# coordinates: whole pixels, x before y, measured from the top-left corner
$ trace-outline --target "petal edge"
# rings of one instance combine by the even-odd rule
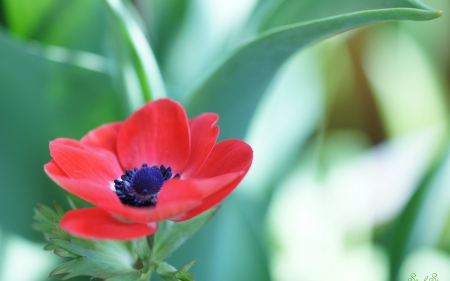
[[[119,156],[120,162],[125,169],[130,169],[134,167],[139,167],[144,163],[151,165],[161,165],[170,166],[175,173],[179,173],[184,167],[189,155],[190,143],[188,124],[186,113],[181,105],[168,99],[162,99],[148,103],[132,115],[124,122],[119,134],[117,141],[117,151]]]
[[[218,120],[218,115],[214,113],[204,113],[190,120],[189,121],[189,125],[191,141],[191,147],[189,157],[184,169],[181,173],[183,177],[188,177],[196,173],[201,167],[211,152],[216,142],[217,138],[219,134],[219,127],[215,125]]]
[[[128,222],[120,220],[109,213],[99,208],[86,208],[84,209],[71,210],[65,214],[60,223],[61,227],[73,235],[80,237],[91,239],[106,240],[128,240],[147,236],[157,231],[157,224],[155,223],[146,224],[133,222]]]

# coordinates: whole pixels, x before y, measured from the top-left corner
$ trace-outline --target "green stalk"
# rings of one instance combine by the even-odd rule
[[[164,85],[157,63],[147,39],[142,31],[135,18],[139,15],[133,10],[134,8],[131,3],[125,3],[121,0],[104,0],[114,19],[126,45],[129,50],[132,57],[132,65],[136,73],[142,93],[145,102],[166,96]]]
[[[147,273],[142,275],[140,281],[151,281],[151,276],[152,270],[149,270]]]

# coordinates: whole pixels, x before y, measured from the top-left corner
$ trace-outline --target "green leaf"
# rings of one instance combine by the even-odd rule
[[[135,245],[135,251],[138,256],[143,267],[142,269],[142,273],[145,274],[148,272],[149,268],[149,261],[152,255],[151,250],[147,241],[147,238],[143,238],[135,240],[136,247]]]
[[[54,251],[55,254],[61,257],[66,258],[78,258],[79,256],[65,249],[57,247]]]
[[[411,8],[409,4],[405,4],[406,8],[396,8],[362,11],[308,22],[285,26],[268,31],[240,47],[218,66],[192,94],[186,102],[186,108],[191,117],[207,111],[217,112],[221,118],[219,122],[221,129],[221,138],[243,138],[250,121],[261,97],[264,93],[278,70],[289,57],[302,48],[318,41],[354,28],[373,23],[396,20],[428,20],[440,17],[442,11]],[[390,5],[396,7],[399,5]]]
[[[79,257],[68,262],[62,264],[53,270],[49,275],[52,276],[65,274],[63,280],[78,276],[86,275],[98,278],[110,278],[119,275],[128,274],[126,275],[136,276],[141,275],[141,271],[133,268],[134,258],[127,250],[125,247],[121,248],[117,246],[122,242],[106,242],[96,241],[93,249],[87,249],[74,242],[57,239],[53,239],[52,241],[61,248],[80,256]]]
[[[184,272],[178,272],[174,275],[180,280],[185,281],[193,281],[195,279],[194,275],[190,274],[192,273]]]
[[[61,218],[65,213],[63,208],[62,207],[58,202],[54,201],[54,205],[56,213],[58,216],[58,218]]]
[[[54,225],[53,228],[50,228],[49,231],[53,234],[62,239],[64,239],[69,240],[70,238],[69,234],[59,226],[59,222],[60,220],[56,221],[54,221]]]
[[[85,208],[89,206],[91,206],[93,205],[84,200],[68,192],[67,193],[67,197],[69,204],[72,209],[76,209]]]
[[[385,242],[389,248],[391,275],[391,280],[396,280],[398,276],[400,267],[411,250],[415,248],[435,246],[439,246],[439,237],[445,233],[445,230],[440,227],[448,220],[448,214],[440,210],[449,206],[450,198],[447,187],[448,177],[450,170],[450,142],[447,136],[447,141],[445,145],[438,146],[438,151],[421,182],[413,196],[401,213],[391,226],[389,230],[389,237]]]
[[[62,217],[64,213],[62,209],[58,203],[54,201],[56,211],[47,206],[43,205],[39,205],[37,209],[35,209],[35,215],[34,217],[37,222],[32,225],[35,230],[43,232],[47,238],[51,237],[55,237],[63,238],[67,238],[68,234],[63,230],[59,228],[59,226],[54,222],[59,222]],[[48,244],[44,249],[52,249]]]
[[[183,222],[179,222],[165,221],[159,224],[159,228],[155,235],[155,242],[153,252],[153,261],[161,261],[168,257],[172,253],[180,246],[190,237],[199,230],[214,216],[218,209],[218,206],[194,218]]]
[[[80,257],[72,261],[68,264],[70,271],[65,271],[61,273],[61,268],[57,270],[57,274],[70,273],[65,277],[70,278],[75,276],[84,275],[101,278],[108,278],[116,275],[136,273],[137,272],[142,273],[142,269],[139,264],[137,255],[132,251],[130,249],[128,242],[116,241],[105,241],[87,240],[70,236],[70,240],[58,239],[52,239],[53,243],[61,248],[80,256]],[[63,266],[61,265],[62,269],[67,268]]]
[[[396,8],[412,8],[431,9],[419,1],[406,1],[402,0],[398,1],[388,0],[366,1],[350,0],[343,0],[339,1],[325,0],[316,1],[312,0],[305,0],[301,1],[293,0],[285,0],[281,1],[271,1],[266,8],[265,13],[260,22],[259,27],[260,31],[289,24],[293,24],[297,22],[306,21],[338,15],[368,10],[372,10]]]
[[[54,253],[59,256],[66,258],[71,258],[72,260],[64,263],[55,268],[49,276],[64,275],[61,279],[64,280],[74,277],[83,275],[110,280],[139,280],[143,270],[148,271],[148,265],[141,261],[144,268],[134,268],[138,264],[139,258],[130,248],[128,242],[116,241],[107,241],[87,240],[70,236],[69,234],[60,228],[58,223],[64,213],[59,204],[55,203],[56,211],[46,206],[40,206],[36,209],[35,214],[36,221],[35,228],[45,233],[52,243],[45,247],[46,250],[54,249]],[[145,246],[138,244],[136,251],[143,257],[147,258],[149,250],[145,250]]]
[[[128,92],[132,106],[135,109],[145,101],[149,101],[166,96],[164,85],[157,63],[149,44],[136,20],[138,14],[129,1],[115,0],[105,0],[106,5],[113,19],[112,27],[115,31],[117,41],[122,49],[122,54],[119,58],[119,70],[124,78],[124,82]],[[136,92],[142,91],[140,97],[136,96]]]
[[[188,0],[174,0],[170,1],[162,0],[156,0],[154,1],[142,1],[136,5],[143,5],[138,7],[140,12],[146,14],[147,25],[148,29],[151,29],[150,36],[150,41],[156,57],[160,60],[160,66],[167,58],[167,56],[170,52],[171,47],[183,26],[183,24],[186,19],[186,14],[188,6]]]
[[[5,6],[6,18],[6,24],[12,33],[22,38],[31,39],[44,43],[75,49],[98,53],[102,53],[103,41],[98,39],[104,32],[105,21],[101,3],[97,1],[84,0],[72,1],[46,0],[37,1],[21,0],[6,0],[1,2]]]
[[[193,277],[195,276],[188,272],[188,271],[196,261],[197,260],[193,260],[185,265],[179,270],[175,273],[175,275],[179,280],[186,281],[192,281],[196,278]]]
[[[46,251],[52,251],[58,248],[57,247],[57,246],[52,243],[49,243],[51,244],[47,244],[46,247],[45,245],[43,249]]]
[[[175,268],[169,264],[164,262],[158,262],[156,268],[156,272],[160,277],[166,281],[178,281],[178,279],[175,275],[177,271],[176,268]]]
[[[0,191],[9,195],[0,197],[0,205],[14,216],[0,216],[0,225],[7,226],[10,233],[20,233],[26,238],[35,241],[42,235],[29,229],[34,220],[28,211],[31,209],[22,206],[37,206],[38,202],[51,205],[54,198],[63,203],[66,194],[42,171],[42,165],[50,160],[48,148],[49,141],[58,137],[65,137],[79,139],[90,130],[102,124],[123,119],[122,107],[116,96],[120,95],[112,86],[111,75],[83,66],[86,57],[79,56],[80,52],[74,52],[58,47],[61,60],[49,59],[55,48],[50,48],[35,41],[17,41],[0,26],[0,68],[1,102],[0,119],[1,126],[0,153],[3,159],[9,159],[2,170],[4,181],[0,187]],[[96,63],[89,54],[87,64]],[[31,195],[27,192],[34,189]],[[25,169],[27,176],[23,176]],[[14,186],[24,188],[10,188]],[[13,167],[23,167],[18,169]]]
[[[57,212],[49,207],[44,205],[40,205],[38,208],[39,212],[41,213],[43,217],[47,218],[52,221],[59,221],[59,220],[61,217]]]
[[[180,270],[176,270],[173,266],[165,262],[161,262],[155,263],[156,269],[156,273],[163,279],[167,281],[179,281],[177,280],[186,281],[192,281],[196,278],[191,273],[187,272],[196,261],[197,260],[194,260],[183,266]]]
[[[192,261],[184,265],[178,272],[185,272],[189,271],[189,270],[197,260],[192,260]]]
[[[116,275],[105,279],[105,281],[137,281],[141,280],[141,273],[139,272],[137,272],[133,271],[135,272],[130,272]]]

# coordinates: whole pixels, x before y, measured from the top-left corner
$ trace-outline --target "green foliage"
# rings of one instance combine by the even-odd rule
[[[164,86],[156,61],[147,41],[136,19],[138,15],[131,4],[126,4],[119,0],[106,0],[105,3],[113,18],[110,27],[114,31],[117,43],[123,49],[118,51],[119,55],[118,58],[120,62],[119,69],[124,80],[126,90],[130,98],[138,99],[138,102],[132,100],[132,106],[136,108],[144,102],[159,98],[166,97]],[[132,92],[141,90],[139,93]],[[138,85],[134,84],[138,81]]]
[[[25,0],[7,0],[2,2],[4,6],[7,26],[14,35],[24,39],[34,39],[46,44],[50,44],[73,49],[87,51],[97,53],[104,53],[102,50],[102,42],[99,40],[90,40],[90,38],[98,38],[106,26],[104,23],[105,15],[100,1],[92,1],[86,0],[72,1],[46,0],[37,2]]]
[[[433,10],[430,8],[425,6],[419,1],[393,1],[389,0],[369,1],[346,0],[337,2],[332,0],[316,1],[308,0],[302,1],[288,0],[286,1],[270,1],[270,5],[267,9],[270,11],[266,13],[260,24],[260,30],[266,30],[272,28],[295,23],[301,21],[306,21],[338,15],[351,13],[368,10],[393,9],[399,8]]]
[[[178,248],[190,237],[202,228],[205,224],[209,222],[219,209],[220,208],[216,207],[203,213],[188,221],[178,223],[169,221],[165,221],[159,224],[159,228],[155,236],[154,252],[153,259],[157,261],[163,261],[168,257]]]
[[[156,268],[156,272],[163,280],[168,281],[192,281],[194,280],[194,276],[188,272],[187,272],[195,262],[195,260],[194,260],[183,266],[180,270],[176,270],[174,267],[168,264],[163,262],[157,263]]]
[[[79,138],[91,129],[101,124],[120,119],[124,112],[120,105],[118,90],[112,86],[110,76],[103,72],[106,60],[99,56],[78,51],[41,45],[37,42],[30,44],[24,44],[15,40],[0,26],[0,75],[1,95],[0,126],[1,130],[0,153],[8,161],[1,164],[2,170],[1,174],[6,180],[0,189],[9,195],[0,198],[2,212],[13,211],[15,216],[0,216],[0,224],[13,233],[21,233],[28,239],[38,240],[37,233],[29,230],[32,219],[30,213],[33,207],[39,203],[50,204],[53,200],[64,201],[65,194],[43,173],[42,165],[49,160],[48,149],[48,141],[58,137],[66,137]],[[8,188],[7,186],[19,186],[23,188]],[[80,64],[84,59],[88,64]],[[26,171],[24,176],[21,171]],[[10,198],[16,198],[19,202]],[[17,169],[12,167],[22,167]]]
[[[151,243],[148,243],[146,238],[140,238],[142,239],[137,239],[134,241],[136,245],[135,246],[135,251],[139,258],[139,260],[142,265],[142,270],[141,270],[143,274],[147,274],[148,271],[150,266],[150,262],[152,257],[152,251],[151,249],[152,245],[148,245]],[[155,238],[152,234],[151,239]]]
[[[43,205],[39,206],[35,211],[35,217],[36,221],[33,225],[34,229],[42,232],[51,243],[43,248],[48,251],[52,250],[57,255],[63,258],[70,258],[71,260],[58,266],[51,272],[50,276],[64,275],[60,280],[66,280],[78,276],[89,276],[106,280],[140,280],[142,275],[150,275],[149,270],[155,270],[164,280],[185,281],[194,281],[194,276],[188,271],[195,261],[190,262],[178,270],[162,261],[180,246],[191,236],[206,224],[217,212],[218,208],[214,208],[186,222],[178,223],[166,221],[161,223],[162,227],[157,233],[155,243],[153,242],[154,236],[128,241],[103,241],[89,240],[73,237],[59,227],[59,222],[65,213],[59,204],[55,202],[55,210]]]
[[[416,192],[402,212],[395,221],[394,225],[392,226],[389,239],[386,241],[389,245],[391,260],[392,276],[396,277],[399,271],[395,269],[400,267],[403,261],[413,246],[425,246],[431,240],[433,244],[438,245],[448,239],[445,236],[445,231],[442,232],[442,237],[437,236],[433,239],[422,233],[422,229],[432,229],[440,227],[445,224],[448,219],[448,214],[442,214],[439,210],[447,205],[447,202],[436,202],[435,200],[440,197],[448,197],[445,186],[441,182],[445,182],[450,168],[450,151],[444,151],[439,154],[437,158],[432,164],[422,180]],[[428,220],[431,216],[434,220]]]
[[[67,193],[67,198],[69,205],[72,209],[85,208],[93,205],[90,203],[70,193]]]
[[[64,275],[61,280],[66,280],[78,276],[87,275],[93,277],[109,280],[139,280],[143,270],[148,270],[148,264],[146,268],[135,269],[134,265],[137,261],[137,256],[142,257],[143,253],[142,247],[140,246],[132,250],[128,242],[112,241],[101,241],[87,240],[73,237],[59,227],[58,223],[64,214],[64,210],[55,202],[55,207],[56,211],[46,206],[41,205],[35,212],[35,219],[38,221],[32,226],[37,230],[41,231],[52,243],[45,247],[46,250],[53,250],[56,255],[65,258],[71,258],[71,261],[63,263],[54,269],[49,276]]]
[[[308,45],[336,34],[367,24],[393,20],[430,20],[438,17],[443,13],[436,10],[413,9],[409,8],[394,8],[379,10],[362,11],[304,23],[280,27],[262,34],[239,48],[208,76],[204,82],[196,89],[187,102],[187,111],[194,116],[206,111],[217,112],[224,121],[220,122],[222,130],[221,138],[243,138],[259,101],[277,72],[284,62],[296,52]]]
[[[160,0],[154,1],[143,1],[139,7],[144,17],[144,21],[150,22],[146,25],[152,27],[147,30],[152,44],[152,48],[157,58],[160,62],[160,66],[167,58],[172,44],[179,34],[186,16],[188,5],[188,0],[174,0],[170,1]]]

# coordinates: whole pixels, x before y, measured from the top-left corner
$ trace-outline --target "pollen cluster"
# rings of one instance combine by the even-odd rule
[[[166,168],[163,164],[159,167],[155,165],[150,168],[145,162],[140,169],[136,167],[134,169],[128,170],[123,174],[119,180],[114,180],[114,185],[118,196],[123,204],[138,207],[156,206],[158,195],[165,182],[172,178],[180,178],[179,173],[174,176],[170,167]]]

